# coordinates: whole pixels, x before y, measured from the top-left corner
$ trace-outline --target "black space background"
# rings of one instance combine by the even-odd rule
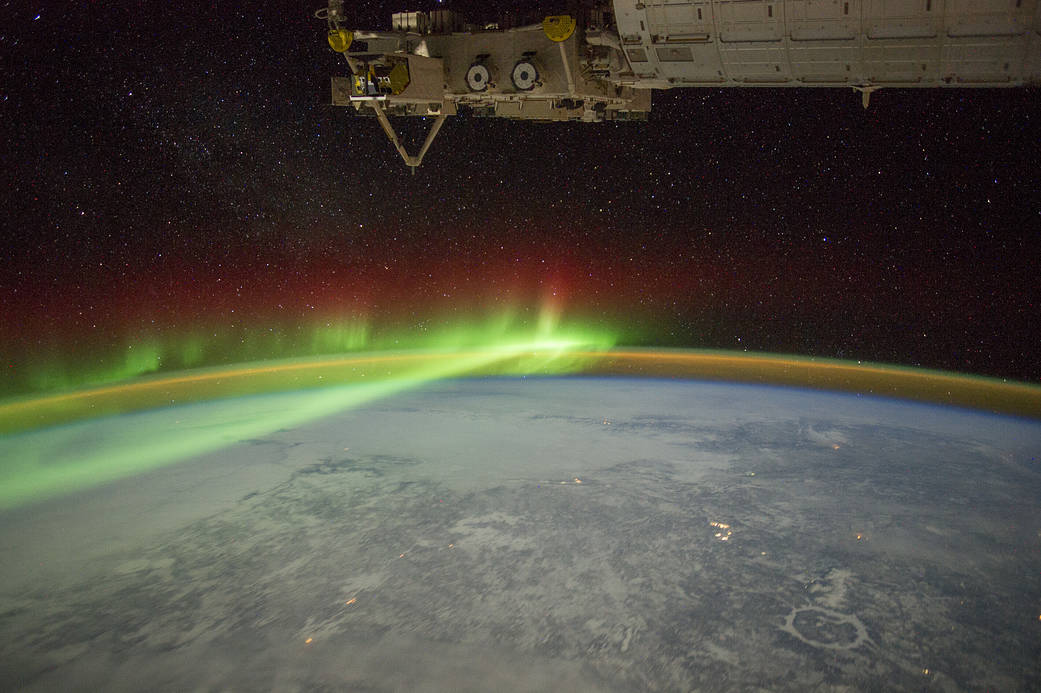
[[[40,349],[84,349],[84,355],[119,348],[148,324],[154,332],[222,318],[232,301],[215,283],[224,273],[264,265],[266,282],[282,286],[281,309],[305,321],[309,300],[337,287],[321,275],[331,266],[396,265],[418,308],[409,311],[370,300],[372,310],[397,315],[452,310],[440,297],[463,281],[497,301],[493,276],[512,261],[531,268],[517,271],[516,280],[541,284],[538,265],[552,264],[554,281],[569,285],[580,315],[620,330],[625,341],[646,346],[719,347],[893,362],[1040,381],[1041,199],[1038,189],[1041,107],[1038,90],[881,90],[866,113],[850,90],[683,90],[656,93],[648,124],[530,124],[463,117],[449,120],[417,176],[411,177],[374,122],[328,106],[328,77],[345,69],[324,43],[324,25],[311,16],[318,4],[281,2],[1,3],[0,198],[3,213],[0,288],[3,356],[10,374]],[[392,11],[433,8],[428,0],[411,3],[346,3],[357,27],[387,29]],[[467,16],[489,18],[508,8],[530,10],[533,3],[453,3]],[[238,275],[239,315],[264,315],[267,307]],[[410,138],[420,138],[429,123],[398,123]],[[195,285],[189,300],[181,289],[188,276]]]

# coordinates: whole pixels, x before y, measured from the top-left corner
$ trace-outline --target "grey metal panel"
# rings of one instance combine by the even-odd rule
[[[809,83],[858,83],[863,80],[861,65],[861,49],[859,43],[852,41],[835,42],[829,41],[825,43],[819,42],[793,43],[789,52],[794,78]]]
[[[943,64],[944,74],[950,76],[952,82],[962,84],[1011,82],[1014,75],[1022,75],[1021,56],[1025,50],[1010,50],[1009,41],[1000,37],[960,37],[949,39],[944,45]],[[1024,49],[1029,41],[1029,36],[1023,36],[1018,39]]]
[[[1023,0],[1017,4],[1016,0],[1006,0],[996,3],[981,2],[977,0],[947,0],[949,9],[950,18],[947,29],[950,36],[1011,36],[1024,34],[1032,27],[1036,0]]]
[[[661,76],[676,83],[694,83],[717,84],[725,81],[716,42],[703,43],[697,42],[683,45],[684,49],[690,52],[693,58],[692,62],[660,62],[659,67],[659,72]],[[678,47],[677,44],[667,44],[657,47],[670,49]]]
[[[715,31],[712,10],[712,3],[708,0],[691,1],[687,0],[647,0],[646,5],[647,25],[652,36],[663,38],[707,35],[711,36]]]
[[[785,5],[785,12],[790,38],[794,41],[823,40],[855,40],[860,32],[861,0],[789,0]]]
[[[918,38],[932,38],[938,36],[943,30],[944,6],[945,0],[864,0],[864,32],[869,39]]]
[[[620,33],[634,46],[647,50],[648,60],[632,67],[649,86],[711,83],[721,81],[732,84],[825,84],[941,86],[947,84],[1000,85],[1041,79],[1041,0],[614,0]],[[659,59],[673,54],[654,50],[677,44],[691,47],[693,60],[680,62]]]
[[[733,80],[740,82],[767,83],[782,83],[790,81],[793,77],[790,72],[786,51],[782,42],[757,42],[749,42],[722,44],[721,48],[726,74]]]
[[[784,13],[784,0],[714,0],[713,5],[718,23],[718,34],[723,42],[758,42],[781,41],[785,36]]]
[[[939,71],[940,53],[940,44],[934,39],[894,39],[868,42],[863,48],[863,67],[866,81],[870,83],[913,84],[936,80]]]
[[[658,58],[662,62],[693,62],[693,55],[689,47],[681,46],[662,46],[656,47],[655,52]]]
[[[514,92],[509,75],[514,65],[526,53],[534,53],[541,68],[543,86],[539,90],[551,93],[566,93],[567,89],[558,46],[547,38],[540,27],[506,32],[493,32],[429,37],[430,51],[445,58],[445,81],[450,92],[466,95],[471,94],[464,77],[468,69],[480,55],[488,56],[485,60],[492,71],[494,85],[488,90],[493,93]]]
[[[1023,71],[1024,79],[1030,83],[1041,84],[1041,2],[1036,2],[1032,29],[1028,32]]]
[[[1032,31],[1027,38],[1028,43],[1027,48],[1027,57],[1024,67],[1024,79],[1032,83],[1041,84],[1041,34]]]

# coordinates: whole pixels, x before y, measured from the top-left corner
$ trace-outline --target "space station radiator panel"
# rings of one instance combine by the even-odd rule
[[[1041,82],[1041,4],[1040,0],[614,0],[617,28],[638,84],[661,88],[684,86],[1012,86]]]

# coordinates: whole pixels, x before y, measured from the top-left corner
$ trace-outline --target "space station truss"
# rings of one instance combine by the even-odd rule
[[[881,88],[1012,87],[1041,83],[1041,0],[628,0],[572,2],[572,14],[545,16],[541,22],[514,25],[508,20],[474,26],[450,10],[395,13],[389,31],[348,30],[342,0],[332,0],[315,14],[327,22],[329,47],[344,56],[348,71],[332,78],[332,103],[376,116],[409,167],[418,166],[445,118],[464,110],[474,115],[546,121],[642,120],[651,111],[651,90],[691,87],[844,87],[858,92],[867,108],[871,93]],[[433,116],[434,125],[419,155],[409,155],[397,138],[388,116]]]

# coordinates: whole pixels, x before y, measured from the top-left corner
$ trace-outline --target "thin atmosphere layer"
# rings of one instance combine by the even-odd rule
[[[696,379],[801,387],[907,399],[1041,419],[1041,387],[1013,381],[892,365],[747,352],[692,350],[607,349],[567,340],[546,341],[478,348],[369,353],[346,356],[259,362],[224,368],[204,369],[39,397],[13,399],[0,405],[0,434],[11,434],[85,419],[229,397],[349,385],[379,385],[376,392],[388,394],[445,377],[475,377],[495,375],[546,375],[575,374]]]
[[[10,400],[0,406],[0,509],[11,508],[124,478],[337,413],[438,380],[461,377],[584,375],[710,380],[812,388],[909,399],[1041,419],[1041,387],[995,379],[874,364],[720,351],[668,351],[601,348],[586,341],[545,339],[477,348],[370,353],[289,361],[265,361],[224,368],[204,369],[39,397]],[[244,397],[233,409],[178,406]],[[115,428],[103,434],[88,429],[92,421]]]

